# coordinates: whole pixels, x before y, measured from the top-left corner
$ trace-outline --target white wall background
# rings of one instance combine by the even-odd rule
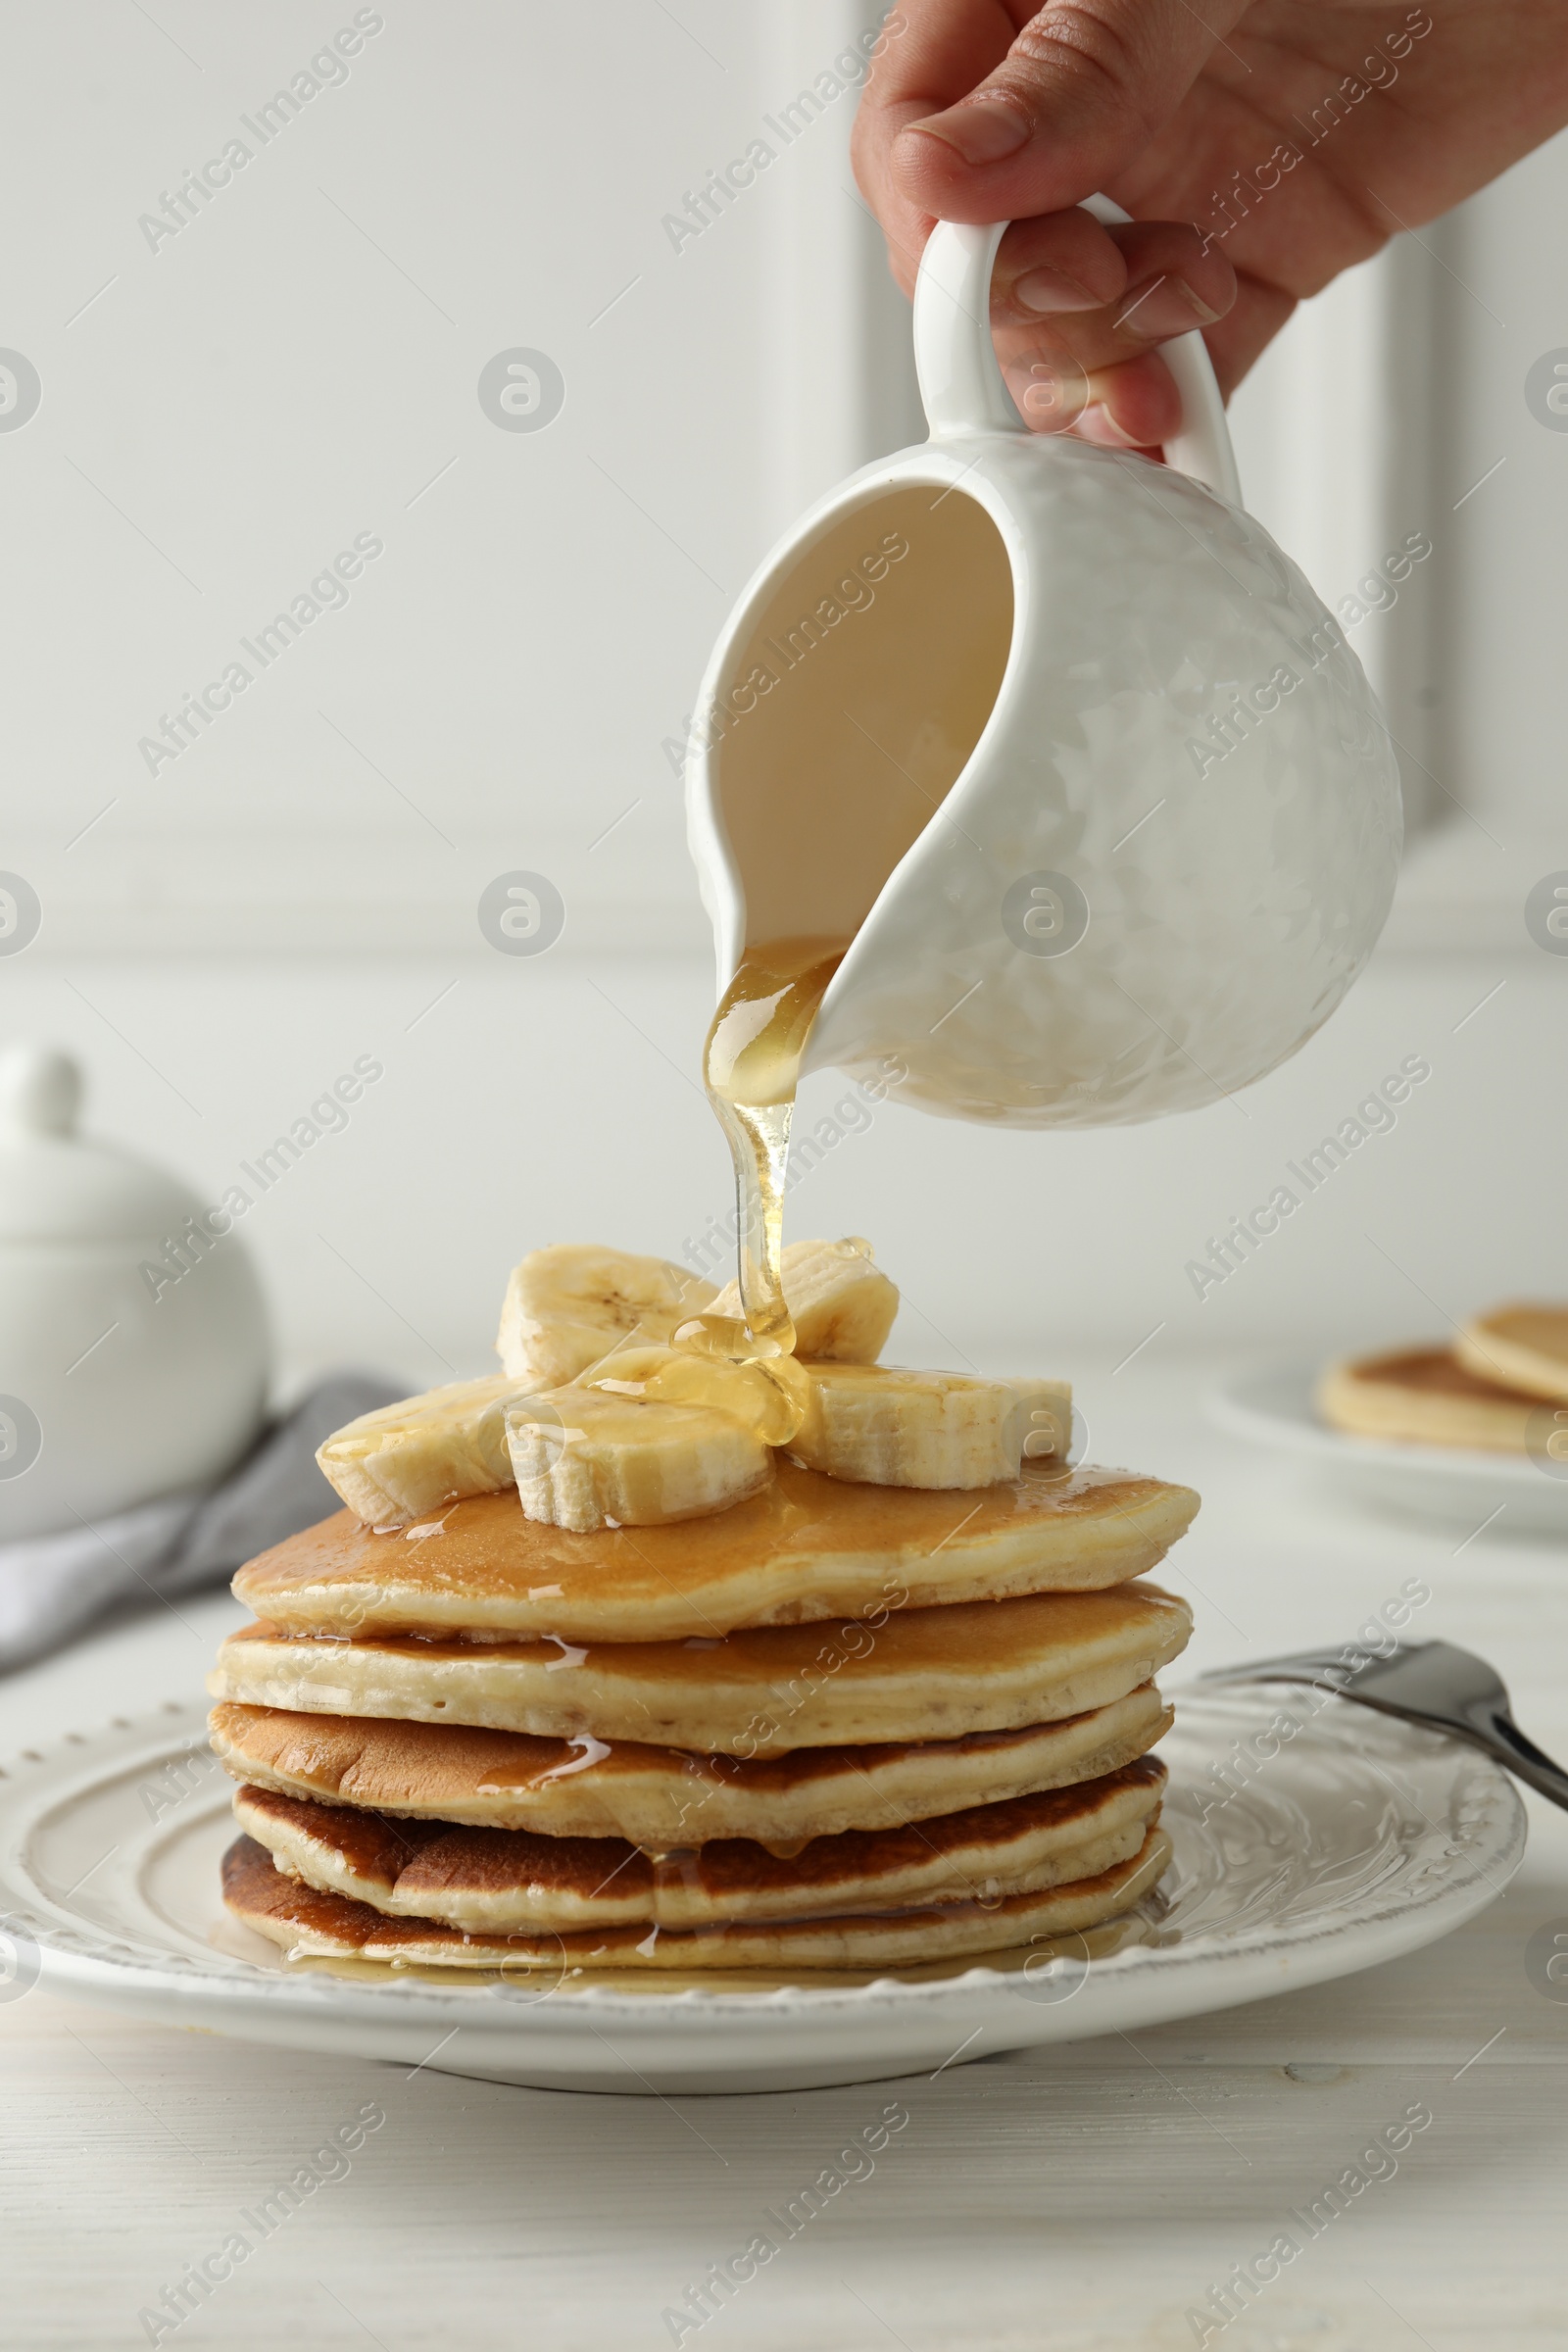
[[[88,1065],[93,1125],[180,1169],[211,1199],[361,1053],[387,1074],[245,1222],[272,1295],[287,1372],[352,1359],[419,1379],[484,1366],[506,1267],[539,1241],[597,1237],[676,1254],[725,1198],[725,1155],[694,1080],[712,981],[669,758],[713,635],[735,593],[791,513],[870,452],[910,436],[897,312],[848,172],[846,95],[701,237],[674,252],[661,220],[876,16],[833,0],[613,0],[588,20],[533,0],[380,1],[384,29],[179,235],[151,252],[137,220],[354,16],[324,0],[81,2],[70,10],[0,9],[8,106],[0,192],[13,236],[0,340],[37,367],[42,406],[0,445],[6,690],[0,709],[0,860],[38,890],[43,928],[0,968],[0,1033],[64,1043]],[[899,1352],[952,1362],[1152,1348],[1418,1333],[1493,1293],[1568,1284],[1556,1228],[1566,1133],[1561,1073],[1568,963],[1534,947],[1521,919],[1529,886],[1568,860],[1563,776],[1568,442],[1526,409],[1525,370],[1568,336],[1561,273],[1541,262],[1568,197],[1562,142],[1408,251],[1334,290],[1294,325],[1237,407],[1251,501],[1333,600],[1409,528],[1435,540],[1416,594],[1364,636],[1431,805],[1387,946],[1330,1029],[1243,1102],[1140,1131],[1008,1138],[887,1109],[805,1181],[795,1230],[870,1233],[910,1302]],[[1432,1062],[1394,1133],[1375,1137],[1243,1271],[1200,1304],[1183,1264],[1407,1054]],[[137,742],[363,530],[386,552],[179,760],[149,776]],[[537,960],[494,954],[475,922],[483,885],[514,867],[551,875],[568,906],[563,940]],[[547,351],[565,377],[565,407],[543,432],[498,430],[475,394],[484,363],[516,345]]]

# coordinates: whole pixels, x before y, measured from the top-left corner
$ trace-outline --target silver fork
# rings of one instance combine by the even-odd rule
[[[1528,1739],[1514,1722],[1505,1687],[1494,1668],[1478,1655],[1444,1642],[1396,1644],[1380,1657],[1348,1644],[1341,1651],[1307,1652],[1212,1671],[1199,1678],[1203,1683],[1227,1684],[1275,1681],[1311,1685],[1390,1715],[1444,1732],[1479,1747],[1555,1804],[1568,1810],[1568,1775]]]

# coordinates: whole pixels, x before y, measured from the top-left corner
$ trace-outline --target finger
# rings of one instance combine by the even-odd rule
[[[1058,301],[1054,266],[1044,287],[1038,283],[1039,223],[1022,224],[1012,254],[1004,242],[992,296],[993,330],[1000,361],[1015,404],[1031,429],[1052,432],[1074,426],[1087,436],[1118,446],[1152,447],[1180,426],[1173,379],[1161,365],[1138,366],[1161,341],[1217,322],[1235,303],[1236,277],[1226,256],[1186,223],[1141,222],[1114,226],[1108,232],[1124,283],[1112,302],[1087,307],[1071,293]]]
[[[1031,430],[1044,433],[1076,432],[1080,437],[1117,448],[1159,449],[1182,429],[1182,402],[1173,378],[1156,352],[1106,368],[1087,371],[1065,352],[1047,360],[1004,362],[1003,372],[1014,404]]]
[[[1117,303],[1129,284],[1128,267],[1123,249],[1112,232],[1080,208],[1071,208],[1010,225],[1001,242],[991,287],[991,318],[1000,326],[1074,312],[1099,311]]]
[[[1025,338],[1045,319],[1055,324],[1076,314],[1069,337],[1072,349],[1087,366],[1108,365],[1133,356],[1148,345],[1223,318],[1235,301],[1236,275],[1221,247],[1185,222],[1133,222],[1106,227],[1075,209],[1011,226],[1002,242],[991,291],[991,318],[999,336],[1010,332]]]
[[[852,134],[852,157],[856,178],[887,236],[892,272],[907,294],[912,291],[921,252],[936,217],[929,209],[908,200],[892,176],[892,154],[898,134],[907,125],[961,99],[1004,60],[1016,30],[1016,11],[996,0],[902,0],[885,21],[882,39],[857,112]]]
[[[1213,48],[1214,37],[1231,29],[1247,0],[1208,0],[1216,23],[1206,24],[1184,0],[1050,0],[1019,31],[1003,61],[960,100],[899,125],[888,161],[889,179],[907,205],[939,218],[979,221],[1057,211],[1116,177],[1175,112]],[[952,0],[932,13],[945,19]]]

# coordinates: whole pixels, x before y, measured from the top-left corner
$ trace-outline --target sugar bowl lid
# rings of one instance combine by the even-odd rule
[[[171,1176],[109,1145],[83,1140],[76,1130],[83,1090],[80,1066],[68,1054],[33,1044],[16,1044],[0,1052],[0,1244],[94,1242],[154,1239],[175,1228],[197,1204],[187,1189]]]

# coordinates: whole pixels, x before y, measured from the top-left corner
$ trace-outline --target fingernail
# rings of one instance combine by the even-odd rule
[[[1167,274],[1129,291],[1116,308],[1113,324],[1147,340],[1156,340],[1213,322],[1221,315],[1204,303],[1181,277]]]
[[[1079,311],[1100,307],[1099,299],[1080,283],[1061,272],[1046,267],[1038,267],[1023,273],[1014,283],[1013,294],[1020,307],[1038,315]]]
[[[1085,409],[1078,418],[1076,428],[1081,437],[1105,446],[1134,450],[1143,446],[1135,437],[1123,430],[1103,403],[1095,403]]]
[[[1013,155],[1026,144],[1031,134],[1029,122],[1016,108],[997,100],[975,99],[909,126],[908,130],[922,132],[947,144],[971,166],[989,165]]]
[[[1082,414],[1088,394],[1088,381],[1083,369],[1069,355],[1063,354],[1054,362],[1034,362],[1026,371],[1014,365],[1003,369],[1008,389],[1025,421],[1037,432],[1055,433],[1068,429]]]

